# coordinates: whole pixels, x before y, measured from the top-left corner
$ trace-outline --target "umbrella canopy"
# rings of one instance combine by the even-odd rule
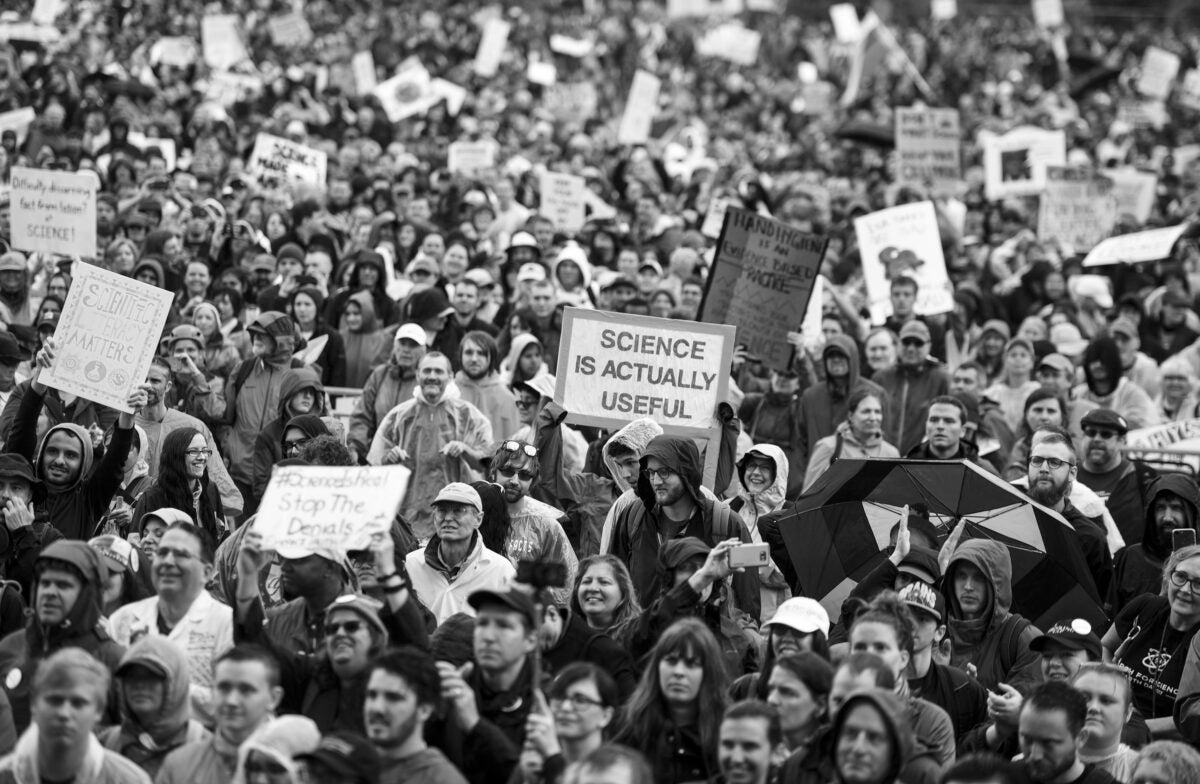
[[[894,127],[865,121],[852,120],[843,124],[834,134],[838,138],[883,148],[893,148],[895,144],[895,136]]]
[[[967,523],[962,539],[989,538],[1007,546],[1013,563],[1013,609],[1043,629],[1065,617],[1084,617],[1100,629],[1108,623],[1075,531],[1059,514],[1033,501],[997,477],[966,461],[920,461],[900,459],[844,459],[836,461],[811,489],[798,499],[795,513],[780,520],[779,528],[797,573],[800,593],[818,599],[833,618],[841,614],[841,604],[855,585],[884,560],[890,534],[904,505],[925,514],[944,536],[963,518]]]

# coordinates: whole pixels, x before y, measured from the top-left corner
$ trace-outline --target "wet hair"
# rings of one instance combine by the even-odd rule
[[[873,599],[867,607],[854,620],[848,632],[850,638],[852,638],[856,627],[865,622],[885,624],[894,630],[898,648],[912,656],[914,652],[914,636],[915,620],[906,603],[901,601],[895,591],[884,591]]]
[[[968,412],[966,407],[962,401],[958,398],[950,395],[941,395],[932,399],[929,404],[929,411],[935,405],[943,405],[955,407],[959,411],[960,424],[966,424],[968,421]]]
[[[1069,731],[1075,737],[1082,730],[1086,720],[1088,707],[1086,697],[1072,686],[1060,681],[1047,681],[1038,685],[1026,698],[1021,710],[1035,710],[1045,712],[1062,710],[1065,715]]]
[[[442,706],[441,682],[434,658],[429,652],[412,645],[403,645],[388,650],[372,660],[368,668],[369,675],[379,670],[401,678],[414,693],[418,704],[432,706],[437,712]]]
[[[1068,407],[1062,396],[1051,390],[1044,388],[1039,388],[1030,393],[1025,400],[1021,422],[1021,428],[1025,433],[1027,437],[1031,438],[1033,434],[1027,420],[1032,406],[1040,402],[1053,399],[1058,403],[1061,416],[1064,424],[1068,417]]]
[[[896,681],[894,673],[878,655],[865,652],[854,652],[840,662],[836,671],[846,669],[851,675],[856,677],[864,673],[873,673],[875,680],[875,687],[888,691],[894,690]]]
[[[502,359],[498,343],[494,337],[480,330],[473,330],[465,334],[461,340],[459,347],[459,363],[461,367],[462,350],[468,342],[473,343],[484,351],[489,356],[488,373],[499,372]]]
[[[1068,680],[1073,687],[1079,679],[1085,675],[1092,674],[1103,676],[1120,683],[1124,694],[1124,703],[1127,708],[1132,702],[1132,687],[1128,672],[1119,666],[1103,662],[1088,662],[1080,667]]]
[[[881,404],[881,409],[883,402],[879,393],[866,387],[859,387],[854,390],[849,397],[847,403],[847,418],[854,413],[862,402],[868,398],[873,397]]]
[[[832,687],[834,669],[828,660],[813,652],[801,652],[794,654],[787,654],[778,658],[773,665],[774,669],[782,668],[801,681],[818,704],[825,704]]]

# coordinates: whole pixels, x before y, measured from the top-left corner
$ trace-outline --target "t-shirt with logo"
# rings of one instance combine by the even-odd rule
[[[1150,594],[1144,594],[1131,601],[1116,617],[1114,623],[1121,640],[1114,661],[1129,673],[1133,687],[1133,703],[1147,719],[1172,716],[1173,707],[1190,643],[1200,624],[1182,632],[1169,626],[1168,619],[1170,610],[1167,598]]]

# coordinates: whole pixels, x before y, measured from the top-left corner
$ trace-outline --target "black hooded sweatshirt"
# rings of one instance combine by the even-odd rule
[[[1153,510],[1157,499],[1164,494],[1172,494],[1182,499],[1188,527],[1195,530],[1200,520],[1200,494],[1195,481],[1182,474],[1165,474],[1149,485],[1145,513],[1146,525],[1142,542],[1129,545],[1117,553],[1114,562],[1114,571],[1108,594],[1108,614],[1114,618],[1134,598],[1145,593],[1160,593],[1164,563],[1173,548],[1173,542],[1164,536],[1156,523]]]

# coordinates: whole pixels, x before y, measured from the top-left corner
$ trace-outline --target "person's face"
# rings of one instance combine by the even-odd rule
[[[727,784],[765,784],[771,768],[772,745],[768,736],[768,721],[759,717],[731,718],[721,722],[719,733],[718,762]]]
[[[1191,382],[1185,374],[1177,371],[1168,371],[1161,377],[1161,385],[1164,396],[1174,400],[1179,400],[1183,398],[1191,391],[1192,387]]]
[[[440,261],[445,251],[445,242],[441,234],[431,233],[424,238],[419,249],[421,253],[430,257],[437,261]]]
[[[93,730],[102,718],[102,713],[95,684],[88,682],[75,673],[65,682],[57,683],[38,694],[31,707],[31,718],[37,726],[39,744],[44,744],[59,754],[86,745]]]
[[[32,497],[32,488],[26,480],[15,477],[0,477],[0,510],[10,500],[20,505],[27,505]]]
[[[825,705],[816,699],[810,690],[801,679],[785,667],[777,666],[772,669],[768,682],[767,702],[778,710],[780,716],[782,729],[785,734],[807,732],[817,725],[825,709]]]
[[[289,256],[277,260],[276,271],[283,281],[289,281],[303,273],[304,269],[304,265],[299,259]]]
[[[866,348],[868,364],[875,372],[894,365],[897,359],[897,350],[890,336],[883,333],[877,333],[867,341]]]
[[[193,316],[193,325],[200,329],[201,333],[207,336],[212,335],[217,329],[217,322],[211,310],[207,308],[201,308],[196,311]],[[180,345],[192,345],[187,342]]]
[[[339,674],[359,674],[365,669],[372,655],[372,641],[369,625],[359,613],[346,609],[334,609],[326,615],[324,628],[326,652],[333,667]]]
[[[1053,507],[1068,493],[1077,473],[1074,453],[1063,443],[1043,443],[1032,446],[1027,474],[1029,485],[1029,495],[1036,501]],[[1057,467],[1052,466],[1054,462],[1060,463]]]
[[[393,359],[398,366],[408,368],[415,366],[424,354],[424,347],[420,344],[408,338],[401,338],[394,341],[393,346]]]
[[[550,697],[550,706],[558,736],[565,739],[578,740],[594,736],[599,736],[612,719],[613,709],[604,705],[595,682],[590,678],[585,678],[567,685],[560,696]]]
[[[984,574],[974,565],[964,561],[959,561],[955,566],[953,581],[954,594],[963,618],[970,620],[981,617],[983,613],[987,611],[990,600],[991,588]]]
[[[618,255],[616,261],[618,271],[624,276],[628,278],[632,278],[636,277],[640,263],[640,258],[636,250],[627,248],[622,250]]]
[[[132,665],[120,678],[120,684],[126,704],[139,717],[154,718],[161,711],[165,699],[166,685],[164,679],[148,669],[139,665]]]
[[[161,595],[172,594],[187,596],[195,595],[209,579],[211,567],[203,561],[200,545],[196,538],[181,530],[174,530],[163,533],[156,550],[154,562],[153,581],[156,592]]]
[[[310,387],[297,391],[288,401],[288,408],[294,416],[297,416],[313,412],[317,401],[317,396],[316,391]]]
[[[346,305],[343,315],[343,324],[349,331],[354,332],[362,331],[363,323],[363,318],[362,309],[356,304],[351,302]]]
[[[203,295],[206,291],[211,281],[211,277],[207,266],[201,263],[193,262],[188,265],[185,275],[185,285],[190,295],[195,296]]]
[[[65,301],[68,291],[66,279],[60,276],[53,276],[50,280],[47,290],[48,296],[55,296]]]
[[[408,209],[408,216],[413,220],[420,223],[429,222],[432,212],[431,206],[427,198],[421,197],[413,199],[410,203]]]
[[[1115,430],[1094,425],[1088,425],[1083,428],[1085,453],[1083,458],[1085,463],[1089,468],[1098,467],[1107,467],[1120,460],[1121,450],[1125,440],[1124,435]]]
[[[368,739],[380,749],[393,749],[403,746],[424,724],[431,712],[431,707],[418,702],[416,693],[402,677],[382,669],[375,669],[368,679],[363,707],[365,728]]]
[[[668,507],[682,499],[686,491],[682,477],[676,472],[670,469],[657,458],[651,457],[646,460],[646,471],[652,490],[659,505]]]
[[[110,230],[116,219],[117,215],[116,210],[109,204],[105,202],[97,202],[96,207],[97,225],[102,231],[107,232]]]
[[[839,352],[831,351],[825,359],[826,372],[828,376],[835,378],[844,378],[848,376],[850,372],[850,363],[849,358]]]
[[[629,486],[636,486],[638,474],[640,470],[640,464],[638,456],[633,454],[624,454],[615,460],[617,468],[622,477]]]
[[[655,295],[650,304],[650,315],[663,318],[669,317],[674,307],[668,295],[664,294]]]
[[[1042,365],[1037,368],[1035,376],[1036,381],[1043,387],[1057,393],[1065,393],[1069,391],[1073,380],[1072,376],[1062,370],[1049,365]]]
[[[457,281],[467,269],[469,258],[466,248],[458,244],[453,244],[444,251],[441,259],[444,273],[450,280]]]
[[[690,312],[696,311],[699,307],[703,298],[703,291],[702,287],[694,284],[685,284],[681,287],[680,294],[680,298],[681,306]]]
[[[639,292],[645,296],[650,295],[659,285],[661,280],[657,271],[652,267],[643,267],[637,271],[636,279]]]
[[[853,652],[864,652],[877,654],[897,677],[901,676],[909,661],[910,657],[908,652],[900,649],[896,631],[892,626],[879,622],[866,621],[855,624],[851,632],[851,648]]]
[[[536,375],[541,368],[543,363],[543,354],[541,346],[537,344],[529,344],[522,352],[518,361],[521,370],[526,376],[530,378]]]
[[[1024,346],[1014,345],[1005,356],[1005,363],[1008,369],[1014,373],[1025,374],[1031,373],[1033,364],[1033,356]]]
[[[65,570],[50,568],[45,568],[38,574],[36,591],[35,608],[39,621],[47,627],[54,627],[65,621],[76,603],[83,588],[83,582],[77,575]]]
[[[1026,413],[1026,421],[1032,433],[1041,428],[1048,427],[1061,427],[1063,423],[1063,413],[1056,398],[1047,398],[1033,403]]]
[[[1128,335],[1122,332],[1115,332],[1113,337],[1118,349],[1121,361],[1123,366],[1130,366],[1135,360],[1140,344],[1137,338]]]
[[[203,434],[197,433],[190,442],[184,456],[187,475],[194,480],[203,477],[208,465],[209,457],[207,442]]]
[[[621,589],[611,566],[606,563],[595,563],[590,566],[581,578],[577,592],[577,598],[584,614],[591,620],[597,621],[602,625],[608,625],[624,600]]]
[[[236,317],[232,302],[226,295],[225,297],[218,297],[215,302],[219,315],[222,320],[228,320]],[[196,326],[201,326],[197,322]]]
[[[243,766],[244,777],[247,784],[291,784],[293,778],[286,767],[277,759],[257,749],[253,749],[246,754]]]
[[[360,287],[367,289],[373,288],[379,283],[380,277],[378,269],[372,265],[368,264],[363,264],[358,267],[357,272],[357,276]]]
[[[970,368],[959,369],[954,371],[951,382],[951,390],[956,393],[963,392],[977,393],[981,391],[982,386],[980,382],[979,375],[976,371]]]
[[[479,291],[477,287],[463,283],[459,283],[455,288],[452,304],[458,314],[466,318],[473,316],[479,308],[480,300]]]
[[[439,399],[444,392],[450,377],[450,370],[448,362],[439,357],[427,357],[422,359],[418,367],[418,382],[426,400],[431,401]]]
[[[409,248],[416,242],[416,229],[412,224],[407,224],[400,227],[397,236],[397,241],[402,248]]]
[[[440,539],[450,542],[459,542],[470,538],[481,522],[482,514],[471,505],[444,501],[433,505],[433,516],[436,532]]]
[[[166,529],[165,523],[160,519],[153,517],[143,518],[143,527],[140,545],[143,554],[150,563],[154,562],[156,550]]]
[[[536,474],[527,460],[512,460],[504,467],[496,470],[496,479],[500,483],[505,502],[509,504],[515,504],[527,495],[532,482],[536,478]]]
[[[743,478],[748,489],[752,492],[761,492],[771,487],[775,480],[776,472],[774,463],[770,458],[748,457],[746,463]]]
[[[690,704],[698,698],[704,679],[704,673],[702,663],[698,657],[686,655],[682,652],[669,652],[657,663],[657,670],[662,696],[670,704]]]
[[[1023,764],[1031,778],[1039,782],[1052,782],[1065,773],[1075,764],[1078,740],[1068,727],[1065,710],[1039,710],[1030,706],[1021,710],[1019,721],[1019,746],[1024,757]]]
[[[1041,669],[1044,680],[1049,681],[1056,680],[1065,682],[1071,678],[1080,667],[1088,661],[1086,652],[1068,648],[1056,643],[1048,643],[1041,653]]]
[[[463,370],[470,379],[483,379],[490,372],[490,356],[482,346],[470,340],[466,340],[462,343],[461,352],[461,364]]]
[[[254,356],[259,357],[269,357],[275,350],[275,345],[273,339],[267,336],[257,333],[252,333],[251,338],[251,346]]]
[[[332,273],[332,260],[325,252],[314,252],[310,251],[306,256],[304,262],[304,272],[320,281],[328,281]]]
[[[42,453],[41,463],[43,476],[48,483],[55,485],[68,485],[80,475],[83,459],[83,446],[78,437],[64,431],[60,430],[52,433],[47,440]]]
[[[555,306],[553,288],[546,286],[538,286],[531,289],[530,296],[530,307],[536,317],[541,318],[548,318],[553,312]]]
[[[312,440],[310,437],[298,428],[287,428],[283,438],[283,450],[284,456],[290,458],[297,457],[304,446]]]
[[[1192,527],[1189,523],[1184,501],[1179,496],[1169,492],[1162,492],[1155,496],[1153,508],[1153,523],[1157,528],[1161,542],[1171,541],[1173,530]]]
[[[478,610],[473,639],[473,645],[476,664],[485,671],[502,671],[519,664],[527,656],[532,653],[537,644],[537,632],[527,629],[521,614],[501,605],[485,605]]]
[[[928,612],[918,611],[914,609],[913,614],[914,619],[913,634],[913,642],[914,652],[920,652],[928,649],[940,641],[944,631],[939,620]]]
[[[912,314],[916,298],[916,290],[910,286],[894,286],[891,290],[890,297],[894,315],[906,317]]]
[[[885,722],[875,707],[860,703],[851,710],[842,725],[836,741],[836,766],[842,781],[848,784],[877,784],[884,781],[893,756],[893,742]]]
[[[772,625],[770,631],[770,643],[776,658],[788,654],[804,652],[813,652],[815,647],[815,633],[807,633],[782,625]]]
[[[244,738],[264,720],[277,706],[282,692],[278,686],[271,687],[267,666],[259,661],[226,661],[217,664],[214,673],[214,696],[216,704],[216,722],[218,731],[227,738]]]
[[[930,408],[927,418],[926,435],[931,445],[937,450],[953,450],[957,448],[964,434],[964,424],[962,420],[962,413],[956,406],[942,403],[935,403]]]
[[[1164,304],[1161,313],[1161,318],[1163,325],[1169,328],[1175,328],[1185,322],[1186,318],[1186,309],[1173,304]]]
[[[1176,586],[1172,580],[1167,579],[1167,597],[1172,611],[1183,617],[1193,617],[1200,612],[1200,596],[1192,590],[1190,583],[1186,582],[1182,587]],[[1200,559],[1195,557],[1179,563],[1174,571],[1183,573],[1191,580],[1200,580]]]

